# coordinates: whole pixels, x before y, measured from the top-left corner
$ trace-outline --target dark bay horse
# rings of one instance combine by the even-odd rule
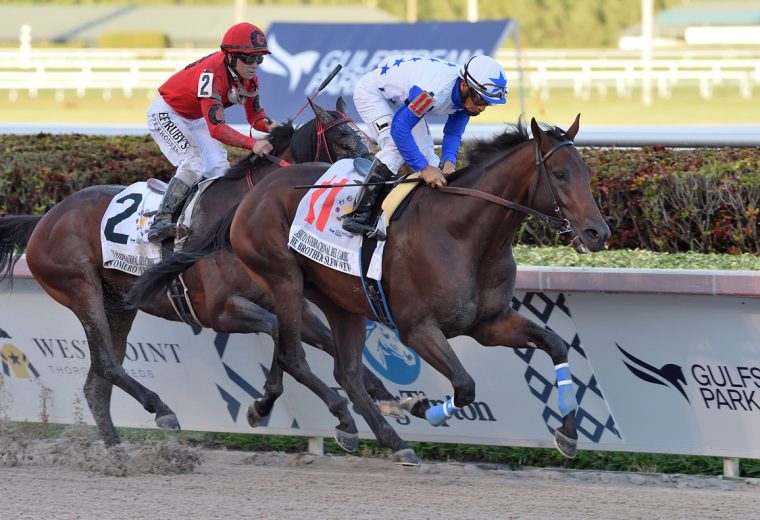
[[[0,272],[12,277],[13,259],[25,249],[27,263],[36,280],[55,300],[72,310],[83,325],[90,350],[91,366],[83,389],[90,409],[107,446],[120,442],[110,415],[110,397],[114,383],[139,401],[148,412],[156,414],[156,424],[162,428],[180,429],[175,413],[156,394],[136,381],[122,368],[127,338],[137,311],[126,303],[125,296],[137,277],[103,266],[99,230],[102,217],[109,203],[124,188],[119,186],[93,186],[71,195],[42,216],[15,216],[0,219]],[[201,325],[219,332],[264,333],[273,336],[276,346],[278,333],[275,317],[256,304],[266,296],[249,278],[237,258],[228,253],[195,265],[184,278],[195,313]],[[275,154],[287,162],[331,161],[368,154],[367,144],[351,120],[345,116],[345,104],[340,98],[334,113],[313,105],[317,117],[297,129],[289,125],[273,129],[271,136]],[[265,159],[251,155],[237,164],[204,192],[194,214],[193,233],[201,234],[230,207],[238,203],[251,186],[280,168]],[[318,394],[340,421],[336,435],[343,446],[351,450],[356,444],[356,428],[345,400],[305,368],[293,375]],[[282,370],[274,361],[263,390],[266,394],[249,407],[248,419],[253,427],[267,416],[282,390]],[[331,333],[308,307],[304,306],[303,338],[305,342],[332,354],[333,348]],[[142,311],[174,321],[180,320],[166,295],[160,295],[141,306]],[[393,400],[392,396],[368,369],[365,374],[370,391],[380,400]]]
[[[556,225],[561,232],[571,234],[572,244],[579,252],[600,251],[610,233],[589,188],[591,172],[572,143],[579,127],[579,115],[567,132],[555,127],[542,128],[531,119],[532,140],[522,121],[489,141],[478,143],[470,154],[470,165],[450,175],[447,187],[435,190],[424,187],[416,190],[408,207],[390,227],[383,260],[383,288],[401,340],[452,382],[454,398],[427,411],[430,423],[440,425],[457,410],[475,401],[475,384],[446,339],[465,334],[483,345],[541,349],[551,357],[557,375],[562,425],[555,430],[555,446],[569,458],[576,452],[577,434],[575,419],[576,399],[568,363],[568,347],[559,336],[517,313],[510,305],[517,271],[511,248],[520,224],[529,213]],[[299,352],[302,317],[301,297],[305,295],[325,312],[336,342],[335,377],[382,444],[394,451],[393,459],[403,464],[419,464],[418,458],[378,412],[364,388],[361,371],[365,316],[372,315],[359,279],[318,264],[288,248],[288,231],[304,192],[291,188],[296,185],[314,184],[329,167],[320,165],[293,165],[259,183],[211,232],[226,239],[216,246],[231,246],[255,281],[270,296],[279,326],[279,348],[289,352]],[[195,252],[198,259],[211,252],[209,248]]]

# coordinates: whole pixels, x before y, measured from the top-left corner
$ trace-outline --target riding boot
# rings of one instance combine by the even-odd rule
[[[182,204],[190,192],[191,187],[187,186],[184,182],[176,177],[173,177],[169,183],[157,213],[154,218],[148,233],[148,238],[149,242],[159,244],[168,238],[176,236],[176,225],[174,221],[174,215],[180,208]]]
[[[362,233],[370,238],[385,239],[384,234],[377,231],[376,226],[377,222],[371,222],[379,195],[384,191],[385,185],[381,184],[366,184],[361,188],[354,205],[354,210],[343,219],[342,225],[343,229],[352,233]],[[389,180],[394,174],[389,170],[387,166],[376,158],[371,167],[365,180],[365,183],[384,182]]]

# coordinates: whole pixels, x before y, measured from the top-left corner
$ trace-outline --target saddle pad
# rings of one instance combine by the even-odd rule
[[[148,243],[147,234],[163,195],[151,189],[146,182],[137,182],[126,188],[112,199],[102,219],[100,229],[103,260],[104,267],[115,269],[138,276],[161,259],[160,245]]]
[[[362,235],[349,233],[343,230],[340,218],[352,211],[355,198],[360,189],[357,185],[343,187],[310,189],[300,202],[289,234],[289,247],[316,262],[339,271],[359,277],[361,272],[359,251],[362,243]],[[353,169],[353,159],[344,159],[335,163],[315,184],[324,185],[361,183],[365,179]],[[377,245],[371,260],[367,276],[380,281],[382,272],[382,258],[385,242],[381,241]],[[386,228],[381,218],[379,226],[383,232]]]
[[[394,187],[382,203],[383,217],[386,227],[390,226],[391,219],[394,213],[405,199],[409,195],[413,189],[419,185],[418,183],[407,182],[409,183],[401,183]],[[421,177],[421,173],[417,172],[408,176],[407,179],[412,179]]]

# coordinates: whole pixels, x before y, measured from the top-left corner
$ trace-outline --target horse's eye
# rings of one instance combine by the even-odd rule
[[[559,179],[565,179],[567,175],[567,171],[565,170],[555,170],[557,171],[553,171],[554,176]]]

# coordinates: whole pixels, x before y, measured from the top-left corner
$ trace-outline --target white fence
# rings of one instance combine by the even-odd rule
[[[749,99],[755,86],[760,84],[760,50],[656,50],[648,68],[638,52],[614,50],[524,50],[519,64],[515,50],[501,49],[496,57],[510,72],[522,68],[526,85],[544,99],[548,98],[552,89],[571,88],[577,97],[588,99],[595,90],[602,93],[613,91],[619,96],[629,96],[646,81],[656,86],[658,94],[665,98],[670,97],[675,87],[697,87],[702,98],[710,98],[716,86],[734,87],[742,98]],[[83,97],[88,90],[100,90],[107,96],[113,91],[121,91],[129,97],[137,90],[154,90],[171,74],[215,49],[0,49],[0,91],[7,91],[12,98],[24,90],[34,97],[42,90],[53,90],[62,98],[67,90]]]

